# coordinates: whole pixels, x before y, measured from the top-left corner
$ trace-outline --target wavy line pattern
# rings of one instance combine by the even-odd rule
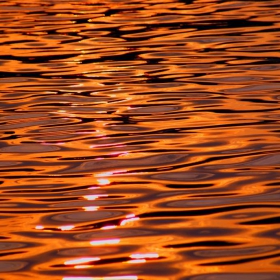
[[[242,0],[101,0],[9,0],[0,2],[0,77],[0,276],[1,280],[222,280],[280,280],[279,213],[280,203],[280,147],[279,140],[280,98],[279,67],[280,23],[279,0],[246,1]]]

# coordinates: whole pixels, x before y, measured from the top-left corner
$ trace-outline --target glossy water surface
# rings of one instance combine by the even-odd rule
[[[1,0],[0,5],[0,138],[1,203],[0,264],[0,280],[160,280],[280,280],[280,202],[280,124],[280,6],[279,1],[165,0]]]

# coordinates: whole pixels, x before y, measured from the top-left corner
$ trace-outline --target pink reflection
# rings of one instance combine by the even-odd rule
[[[65,145],[65,142],[60,142],[54,143],[50,142],[52,143],[46,142],[45,141],[40,143],[43,145],[47,145],[45,146],[50,145]]]
[[[81,135],[86,134],[92,134],[96,132],[95,130],[90,131],[90,130],[86,131],[76,131],[75,134],[83,134]]]

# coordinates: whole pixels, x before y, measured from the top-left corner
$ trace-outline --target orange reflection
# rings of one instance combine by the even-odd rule
[[[147,261],[144,259],[135,259],[137,260],[132,260],[126,261],[126,263],[130,263],[135,264],[140,263],[144,263]]]
[[[140,250],[125,259],[134,264],[158,260],[159,256],[170,255],[166,268],[177,265],[185,275],[180,278],[202,278],[207,276],[190,276],[199,273],[224,272],[276,271],[279,262],[270,256],[275,253],[262,250],[257,246],[277,243],[277,225],[268,221],[275,218],[279,170],[279,73],[279,16],[274,4],[278,1],[239,1],[202,0],[198,1],[151,0],[135,1],[108,0],[65,1],[3,0],[4,7],[1,21],[4,28],[0,44],[4,57],[1,61],[1,103],[5,107],[1,114],[1,134],[17,133],[13,136],[3,135],[1,149],[1,172],[4,178],[3,196],[12,202],[5,209],[8,219],[1,219],[4,226],[1,235],[24,244],[40,238],[40,248],[34,246],[27,250],[30,260],[38,254],[62,249],[63,261],[77,257],[69,254],[80,250],[81,246],[117,246],[124,243],[127,248],[137,246]],[[85,195],[83,204],[71,204],[80,195],[99,193],[94,189],[111,184],[109,192],[119,194],[120,187],[123,199],[102,204],[109,211],[87,213],[83,211],[98,211],[95,201],[109,195]],[[89,270],[86,277],[70,277],[75,280],[118,279],[136,280],[137,276],[94,277]],[[134,214],[117,216],[131,207],[143,214],[145,222],[138,227],[139,219]],[[32,273],[50,269],[53,255],[32,269]],[[228,250],[233,256],[229,265],[214,266],[216,256],[226,259]],[[259,257],[252,261],[234,263],[233,259],[246,258],[246,251],[249,256],[269,256],[269,263]],[[106,270],[120,271],[117,263],[109,263],[93,273],[110,273]],[[129,176],[118,175],[122,171],[102,172],[106,166],[118,169],[127,165]],[[187,248],[183,243],[198,244],[220,243],[220,238],[224,245]],[[8,215],[7,212],[17,212],[22,201],[24,212],[35,212],[31,215]],[[144,278],[170,278],[154,270],[151,277],[146,269]],[[75,220],[79,226],[71,244],[66,235],[75,230]],[[121,236],[113,231],[120,226],[125,239],[106,239]],[[93,267],[83,262],[72,265],[77,269]],[[16,243],[8,243],[11,252],[19,251]],[[201,211],[201,215],[181,216],[189,211],[193,213]],[[104,221],[110,221],[103,224],[102,231],[93,228]],[[28,259],[23,253],[10,259]],[[4,165],[19,162],[19,167],[11,168]],[[115,251],[107,247],[104,253],[115,255]],[[73,206],[85,213],[69,212]],[[38,225],[46,216],[50,224]],[[31,225],[36,235],[26,234]],[[255,245],[255,249],[246,249],[245,244]],[[165,224],[169,229],[158,236]],[[63,145],[65,140],[65,149],[50,146]],[[40,234],[57,230],[58,234]],[[2,119],[3,114],[16,119]],[[20,278],[29,277],[26,270]],[[90,247],[98,252],[104,248]],[[135,59],[127,60],[131,52]],[[24,150],[30,147],[34,150],[29,153]],[[61,268],[51,268],[59,274]],[[188,250],[194,252],[192,261]],[[9,267],[16,270],[16,262]],[[38,278],[52,277],[38,274]],[[130,176],[143,173],[148,176]],[[215,207],[213,214],[208,209]],[[120,156],[120,160],[109,156]],[[146,241],[150,249],[145,250]],[[93,237],[96,232],[101,237]],[[86,190],[88,184],[94,185]],[[98,169],[96,176],[91,175]]]
[[[90,241],[90,244],[93,246],[107,245],[111,245],[120,243],[120,239],[109,239],[105,240],[100,240],[94,241]]]

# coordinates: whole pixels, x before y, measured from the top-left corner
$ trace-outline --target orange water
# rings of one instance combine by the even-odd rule
[[[157,0],[84,0],[1,0],[0,5],[0,151],[1,191],[0,280],[280,280],[280,231],[279,224],[280,190],[280,124],[280,5],[279,1]]]

